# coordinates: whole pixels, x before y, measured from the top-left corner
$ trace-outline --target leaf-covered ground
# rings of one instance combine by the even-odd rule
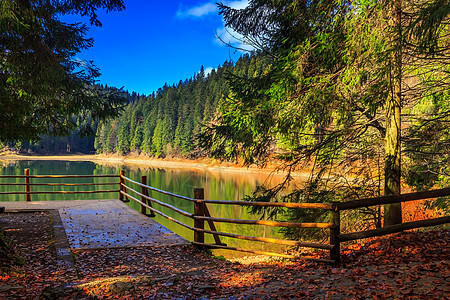
[[[216,299],[450,299],[450,268],[449,251],[450,231],[410,232],[364,241],[364,245],[355,244],[342,251],[343,262],[338,266],[299,261],[278,261],[245,265],[216,259],[189,246],[180,247],[104,249],[91,251],[75,251],[75,267],[58,265],[51,230],[49,214],[44,213],[0,214],[0,225],[15,242],[16,252],[22,255],[25,265],[8,265],[8,261],[0,260],[2,264],[0,279],[0,299]]]

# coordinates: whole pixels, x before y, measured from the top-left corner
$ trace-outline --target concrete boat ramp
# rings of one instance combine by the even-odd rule
[[[24,202],[0,202],[0,206],[4,206],[6,211],[40,211],[44,210],[51,211],[56,241],[56,247],[62,256],[69,254],[70,250],[81,249],[85,250],[103,248],[150,246],[185,245],[190,243],[161,225],[152,219],[138,212],[119,200],[77,200],[73,201],[46,201]]]

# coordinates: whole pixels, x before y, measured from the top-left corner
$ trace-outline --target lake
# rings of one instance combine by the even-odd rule
[[[205,198],[216,200],[242,200],[245,195],[251,194],[255,187],[263,184],[267,181],[271,185],[278,183],[282,180],[282,176],[272,176],[267,180],[268,174],[231,171],[210,171],[202,169],[174,168],[158,168],[149,166],[103,165],[85,161],[70,161],[19,160],[15,161],[0,161],[0,175],[24,175],[24,169],[30,169],[31,175],[86,175],[119,174],[120,170],[125,170],[127,177],[138,182],[141,177],[146,174],[149,186],[192,198],[194,188],[202,187],[205,191]],[[277,228],[257,225],[245,225],[221,223],[216,223],[217,230],[245,235],[266,237],[283,238]],[[259,216],[250,214],[245,208],[229,205],[215,205],[207,204],[212,216],[226,218],[259,219]],[[64,195],[46,194],[32,195],[32,201],[103,199],[111,199],[118,198],[118,193],[110,193],[106,194],[70,194]],[[233,247],[246,248],[265,251],[278,251],[284,249],[280,246],[221,237],[222,241]],[[150,196],[168,203],[193,214],[193,203],[184,200],[150,192]],[[158,215],[155,220],[188,240],[193,240],[193,232]],[[85,178],[81,179],[44,179],[49,183],[84,183],[115,182],[116,178]],[[36,191],[79,190],[89,190],[93,187],[80,186],[76,187],[45,186],[32,186],[32,191]],[[187,217],[182,216],[164,207],[154,205],[154,207],[162,212],[187,224],[193,226],[193,220]],[[0,201],[24,201],[25,195],[0,195]],[[0,186],[1,192],[23,191],[24,186]],[[215,255],[223,255],[228,258],[242,255],[236,252],[215,250]],[[10,182],[23,183],[23,179],[2,179],[2,182]],[[132,201],[127,204],[137,210],[141,209],[140,205]],[[103,189],[117,189],[118,185],[113,186],[99,186]],[[31,179],[33,183],[44,183],[43,179]],[[213,243],[212,236],[206,235],[206,242]]]

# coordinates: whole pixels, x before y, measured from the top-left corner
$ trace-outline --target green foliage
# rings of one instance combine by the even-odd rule
[[[96,13],[97,9],[122,10],[124,6],[122,0],[48,1],[21,1],[5,0],[0,2],[0,125],[0,140],[6,141],[38,139],[40,134],[49,134],[55,136],[67,134],[77,126],[73,116],[101,120],[116,116],[124,100],[122,92],[114,89],[103,90],[93,85],[100,73],[92,63],[75,59],[77,53],[92,46],[93,40],[85,36],[88,28],[85,24],[79,23],[70,24],[60,21],[59,16],[67,14],[77,14],[90,17],[91,24],[101,26]],[[95,130],[89,125],[80,129],[88,134]]]
[[[419,117],[414,119],[411,126],[407,129],[407,142],[405,146],[405,153],[409,161],[410,166],[407,171],[405,176],[408,184],[414,187],[418,190],[425,190],[437,187],[448,187],[450,184],[450,129],[448,125],[450,121],[450,95],[447,91],[446,93],[437,93],[425,98],[422,98],[418,105],[414,107],[414,111]],[[449,197],[444,197],[431,202],[429,206],[440,209],[448,213],[450,209]]]
[[[280,168],[290,172],[309,166],[312,176],[306,185],[285,194],[291,180],[288,176],[282,186],[258,188],[249,200],[306,202],[341,201],[380,195],[384,178],[384,146],[386,134],[386,104],[399,96],[395,91],[396,85],[402,80],[401,93],[402,109],[408,113],[401,126],[403,131],[402,146],[412,152],[423,149],[427,155],[410,155],[404,170],[411,175],[410,183],[427,189],[448,178],[447,165],[449,131],[446,130],[449,108],[435,107],[425,118],[417,108],[427,99],[436,98],[434,102],[448,104],[449,76],[448,67],[449,49],[449,20],[448,1],[407,2],[397,1],[276,1],[254,0],[242,11],[219,4],[226,25],[243,35],[243,41],[251,44],[270,60],[269,68],[252,79],[237,75],[228,78],[232,93],[222,105],[218,119],[204,133],[201,139],[203,145],[212,155],[233,159],[243,158],[248,164],[257,162],[263,164],[274,157],[282,161]],[[418,175],[423,168],[418,161],[426,163],[435,175]],[[265,210],[271,218],[285,217],[283,210]],[[310,217],[296,212],[286,217],[300,222]],[[403,20],[399,28],[394,21],[399,10]],[[379,227],[379,215],[374,211],[373,215]],[[296,238],[296,230],[285,233]],[[430,166],[427,158],[437,163]]]

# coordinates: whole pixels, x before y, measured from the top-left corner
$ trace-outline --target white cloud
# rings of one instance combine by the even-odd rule
[[[244,43],[241,35],[229,28],[225,28],[224,22],[222,27],[216,30],[216,36],[214,40],[215,43],[223,46],[230,45],[239,49],[239,51],[245,52],[254,50],[254,47],[251,46]],[[200,18],[211,14],[215,14],[219,18],[219,10],[217,6],[216,1],[211,1],[194,7],[188,8],[184,8],[182,5],[177,12],[177,16],[183,18],[189,17],[194,18]],[[244,0],[226,1],[221,2],[234,9],[243,9],[249,5],[249,0]]]
[[[211,1],[213,2],[208,2],[191,8],[185,9],[181,6],[177,12],[177,17],[194,17],[199,18],[210,14],[214,14],[218,15],[219,10],[217,6],[216,1]],[[231,7],[235,9],[241,9],[245,8],[248,4],[250,0],[241,0],[239,1],[223,1],[224,4]]]
[[[216,37],[215,42],[220,45],[229,44],[233,44],[231,43],[236,42],[236,38],[242,37],[241,36],[232,30],[228,28],[223,27],[216,30]]]
[[[248,6],[249,2],[249,0],[243,0],[239,1],[225,1],[224,4],[235,9],[242,9]]]
[[[225,46],[231,45],[231,46],[236,48],[240,52],[245,52],[255,50],[253,47],[245,43],[242,35],[241,35],[230,28],[226,28],[224,22],[222,27],[216,30],[216,37],[215,42],[220,45]],[[234,9],[243,9],[247,7],[249,3],[249,0],[240,0],[236,1],[224,1],[224,4]]]
[[[202,17],[212,13],[216,13],[218,12],[218,8],[216,4],[214,3],[209,2],[202,5],[194,7],[184,10],[180,7],[180,8],[177,13],[177,16],[182,17]]]
[[[208,67],[204,69],[205,77],[207,77],[212,71],[213,70],[215,69],[211,67]]]
[[[217,70],[216,69],[211,67],[207,67],[205,68],[204,69],[204,78],[208,77],[208,76],[213,70]],[[199,71],[194,74],[198,74],[201,72]]]
[[[233,30],[229,28],[222,27],[222,28],[217,29],[216,33],[216,37],[214,40],[215,43],[222,46],[231,46],[235,48],[240,52],[244,53],[246,52],[255,50],[255,48],[247,43],[245,43],[243,36]]]

